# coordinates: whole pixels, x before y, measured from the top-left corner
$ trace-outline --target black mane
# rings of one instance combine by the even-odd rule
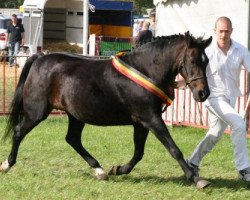
[[[186,37],[190,37],[191,40],[199,44],[203,39],[203,37],[200,37],[196,38],[192,35],[188,33],[190,32],[185,32],[185,34],[176,34],[165,36],[160,36],[154,37],[150,40],[141,42],[141,43],[133,47],[132,50],[133,51],[137,49],[139,49],[144,46],[144,45],[149,44],[157,43],[157,45],[161,45],[163,43],[166,44],[170,44],[178,40],[183,40],[188,38]],[[161,44],[159,44],[160,42]]]

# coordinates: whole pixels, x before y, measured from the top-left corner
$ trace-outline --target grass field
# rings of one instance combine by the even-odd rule
[[[65,141],[65,135],[67,128],[67,117],[51,117],[34,129],[25,139],[21,145],[17,162],[15,166],[6,174],[0,174],[0,199],[3,200],[27,199],[32,200],[38,200],[42,199],[51,200],[67,199],[68,200],[90,200],[94,199],[111,200],[124,200],[131,199],[135,200],[168,199],[237,199],[237,200],[250,198],[250,183],[246,183],[238,179],[237,171],[235,170],[232,157],[232,146],[229,135],[225,135],[213,151],[204,158],[201,170],[200,175],[212,182],[211,186],[202,190],[197,190],[194,185],[187,181],[183,175],[182,171],[177,163],[154,136],[150,134],[146,144],[145,153],[144,158],[129,175],[117,176],[111,176],[109,181],[99,181],[95,179],[93,170],[74,151]],[[84,134],[82,139],[85,147],[98,159],[106,171],[114,164],[124,164],[131,158],[133,151],[133,140],[132,127],[128,126],[124,127],[96,127],[87,125],[84,130]],[[170,130],[174,139],[182,151],[186,158],[190,155],[195,146],[204,135],[205,130],[192,128],[175,127]],[[10,150],[10,141],[0,143],[0,161],[5,160]],[[5,123],[4,118],[0,118],[0,130],[1,136],[4,130]],[[248,143],[250,147],[249,139]]]

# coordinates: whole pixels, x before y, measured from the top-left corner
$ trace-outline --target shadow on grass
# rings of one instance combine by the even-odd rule
[[[119,183],[126,182],[138,184],[142,183],[153,184],[164,185],[167,183],[171,182],[177,185],[182,186],[188,187],[193,186],[195,187],[195,185],[187,180],[185,176],[173,177],[162,177],[153,175],[141,176],[134,176],[131,174],[128,175],[114,176],[115,175],[109,176],[109,181]],[[211,184],[208,188],[209,190],[214,189],[227,189],[231,190],[236,191],[243,189],[245,189],[249,190],[250,188],[250,182],[242,181],[244,180],[235,179],[215,178],[213,179],[205,179],[210,182],[211,182]],[[81,176],[83,176],[87,179],[95,179],[95,177],[93,174],[81,171]]]
[[[127,176],[124,176],[121,180],[125,181],[129,181],[137,183],[141,182],[145,182],[149,183],[151,182],[155,184],[166,184],[166,182],[172,182],[178,185],[187,186],[195,186],[195,185],[187,180],[185,176],[177,177],[171,177],[165,178],[157,176],[136,177]],[[217,178],[213,179],[205,179],[210,182],[211,182],[211,185],[207,188],[213,188],[215,189],[224,188],[232,190],[237,191],[240,189],[250,189],[250,182],[242,181],[244,180],[234,179],[230,179]]]
[[[238,179],[228,179],[220,178],[216,178],[214,179],[209,179],[207,180],[211,182],[211,183],[210,187],[213,188],[226,188],[231,190],[235,190],[236,191],[240,189],[250,189],[250,182],[245,181]]]
[[[188,187],[190,186],[194,186],[195,188],[195,185],[187,180],[185,176],[175,177],[167,177],[167,178],[156,176],[150,176],[136,177],[129,175],[124,175],[120,176],[112,176],[110,177],[111,181],[118,182],[124,182],[141,183],[145,182],[146,183],[157,184],[161,185],[166,183],[171,182],[177,185]],[[241,189],[250,189],[250,182],[243,181],[238,179],[230,179],[217,178],[213,179],[205,179],[210,182],[211,182],[211,185],[207,188],[214,189],[218,189],[222,188],[237,191]]]

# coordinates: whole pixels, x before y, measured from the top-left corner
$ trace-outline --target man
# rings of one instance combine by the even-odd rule
[[[141,30],[142,30],[143,25],[144,21],[144,20],[137,23],[134,24],[133,33],[133,37],[136,38]]]
[[[12,67],[14,64],[14,59],[12,56],[17,54],[21,48],[19,47],[24,45],[24,29],[22,24],[20,23],[18,23],[17,16],[16,14],[13,14],[11,19],[11,23],[8,24],[7,31],[7,35],[6,44],[8,41],[9,45],[9,65]]]
[[[142,30],[140,31],[138,35],[135,39],[135,43],[137,46],[141,44],[139,43],[145,42],[151,40],[153,36],[151,31],[149,30],[149,26],[150,26],[149,22],[145,21],[144,21],[142,26]]]
[[[217,39],[206,49],[206,53],[209,59],[209,63],[207,67],[207,78],[211,94],[208,98],[205,103],[209,113],[209,129],[202,141],[199,143],[188,161],[189,166],[193,168],[197,175],[202,158],[209,152],[210,152],[215,145],[220,139],[228,125],[232,128],[231,138],[234,149],[234,162],[240,178],[246,181],[250,181],[250,172],[247,143],[246,138],[246,125],[244,120],[234,109],[236,98],[241,95],[239,87],[239,81],[241,68],[242,64],[246,70],[250,72],[250,54],[248,50],[240,44],[231,39],[231,35],[233,30],[231,20],[226,17],[219,17],[216,22],[214,31]]]

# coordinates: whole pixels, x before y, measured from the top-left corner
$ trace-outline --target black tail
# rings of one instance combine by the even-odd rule
[[[23,114],[23,90],[24,84],[29,73],[31,67],[33,63],[36,59],[42,55],[43,54],[35,54],[28,58],[24,66],[18,82],[16,90],[10,108],[10,114],[8,117],[7,125],[6,126],[5,133],[2,139],[4,140],[12,134],[14,133],[14,129],[18,123],[22,120]]]

